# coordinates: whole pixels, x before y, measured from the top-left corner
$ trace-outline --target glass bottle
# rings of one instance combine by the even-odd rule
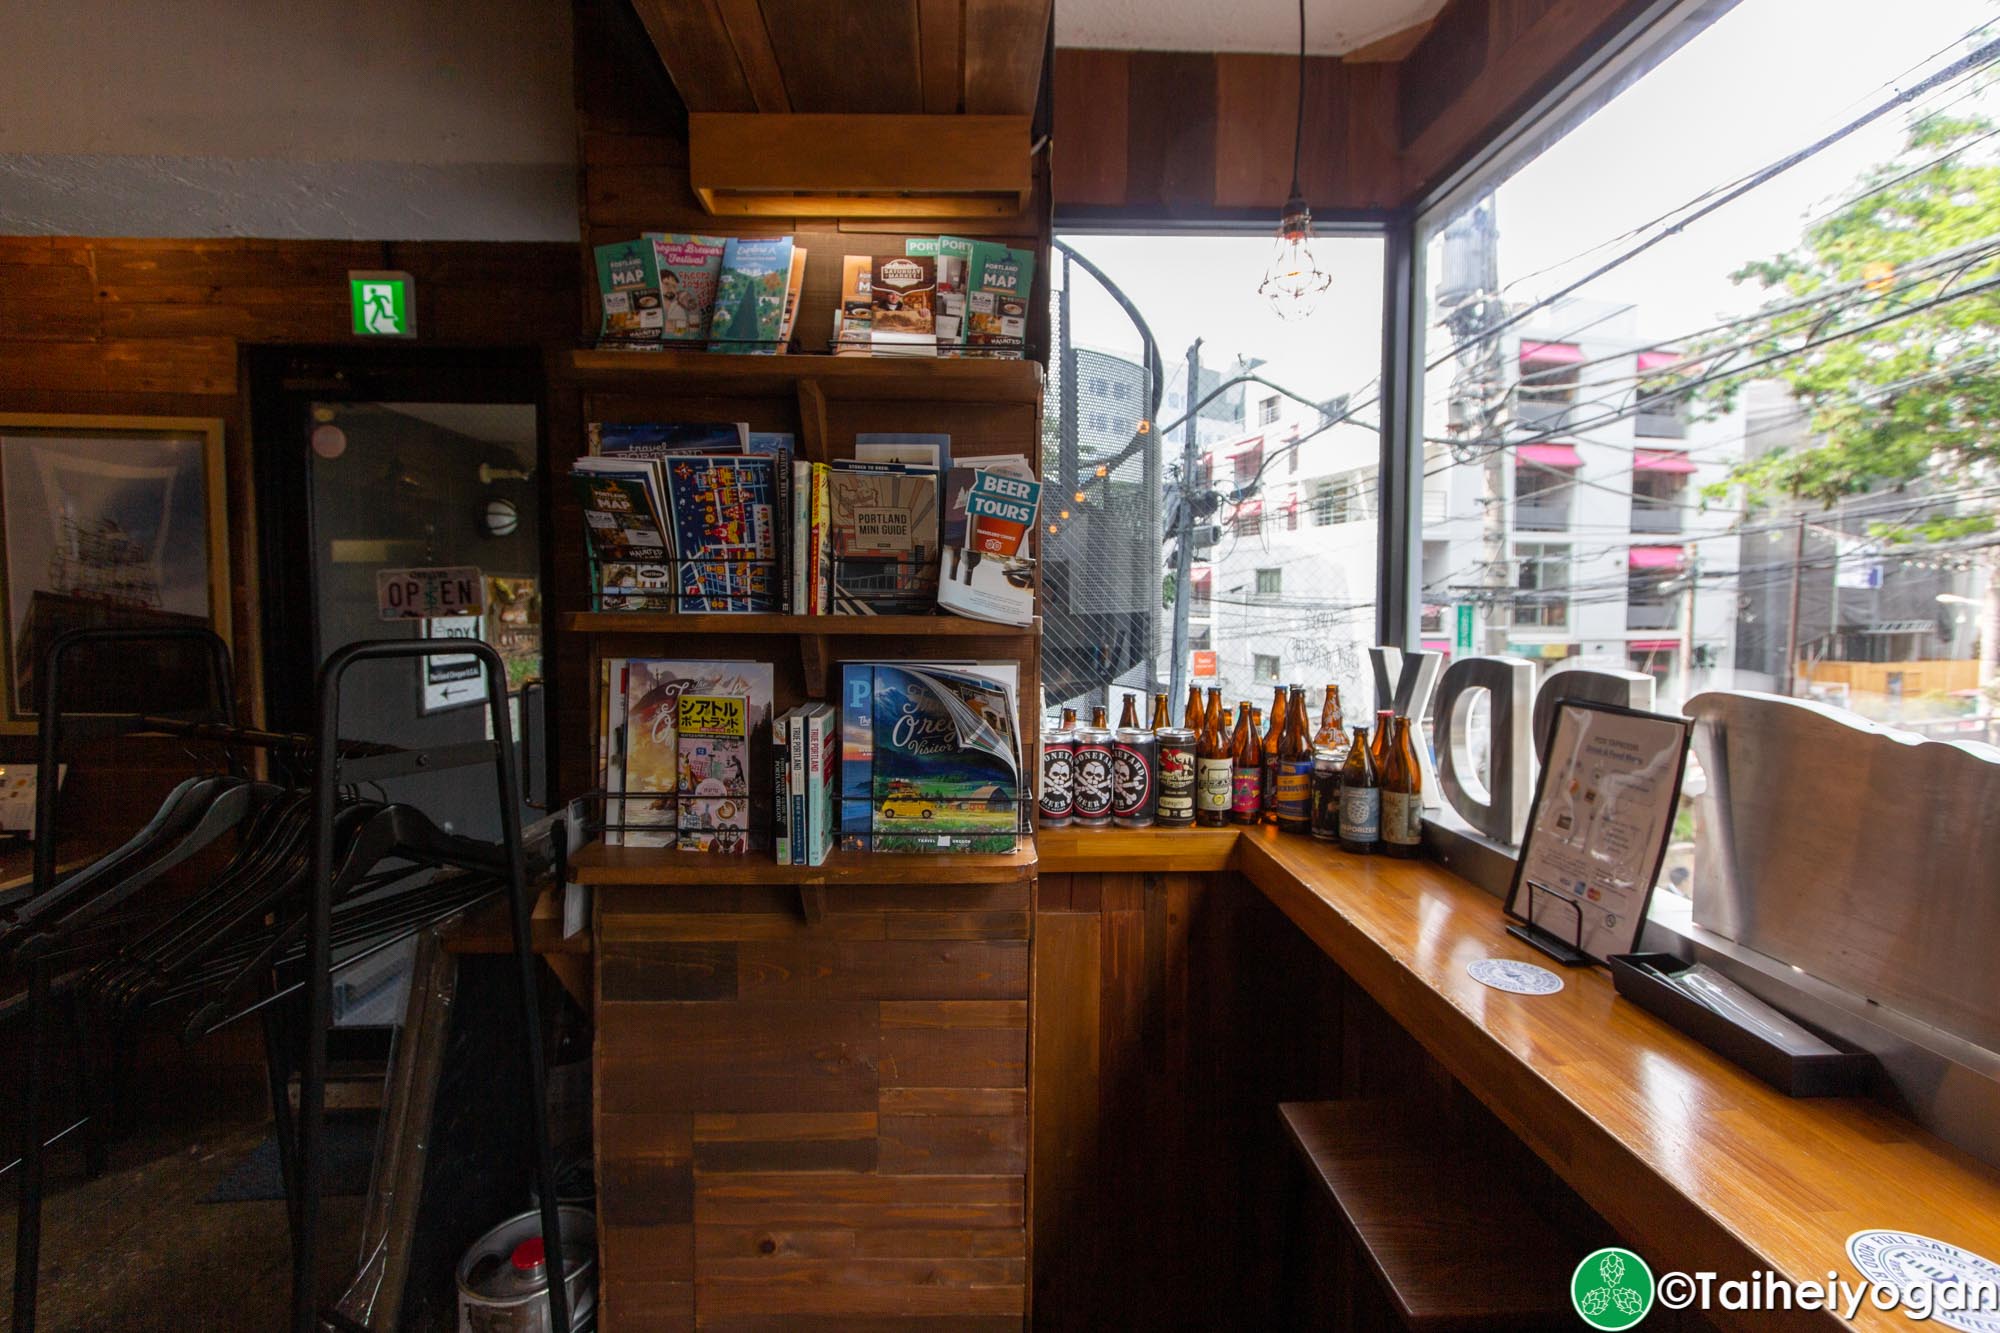
[[[1277,820],[1277,800],[1276,783],[1280,744],[1287,714],[1287,693],[1284,685],[1274,686],[1273,700],[1269,713],[1269,727],[1260,740],[1260,817],[1263,822],[1276,824]]]
[[[1184,729],[1194,732],[1198,740],[1206,728],[1206,717],[1200,687],[1190,683],[1188,696],[1183,712],[1181,725]]]
[[[1353,742],[1342,772],[1342,790],[1340,842],[1345,851],[1364,854],[1374,852],[1379,839],[1380,825],[1380,784],[1369,746],[1368,728],[1357,724],[1353,730]]]
[[[1210,701],[1214,706],[1207,710],[1196,756],[1197,795],[1196,800],[1196,823],[1203,827],[1223,827],[1228,821],[1232,796],[1232,754],[1226,740],[1227,709],[1220,706],[1217,690],[1210,690]]]
[[[1281,830],[1294,833],[1310,833],[1313,754],[1303,685],[1295,684],[1291,687],[1276,765],[1276,823]]]
[[[1172,728],[1167,694],[1161,692],[1154,695],[1153,708],[1148,729],[1155,732]]]
[[[1376,715],[1376,726],[1370,738],[1370,756],[1374,763],[1378,777],[1387,757],[1387,749],[1392,729],[1391,721],[1394,715],[1391,709],[1379,709]]]
[[[1197,795],[1197,750],[1201,732],[1198,722],[1201,709],[1199,693],[1191,690],[1188,714],[1179,728],[1172,726],[1166,715],[1167,696],[1161,693],[1156,700],[1155,720],[1159,723],[1154,732],[1157,754],[1158,792],[1156,822],[1162,828],[1183,828],[1194,824]]]
[[[1253,706],[1246,700],[1239,707],[1235,732],[1232,742],[1232,800],[1230,819],[1233,824],[1247,825],[1259,822],[1261,814],[1262,762],[1258,738],[1259,724]]]
[[[1335,683],[1329,683],[1326,687],[1325,697],[1318,730],[1313,737],[1313,743],[1316,748],[1339,748],[1345,740],[1345,726],[1339,698],[1339,686]]]
[[[1206,721],[1214,723],[1221,731],[1226,743],[1231,734],[1232,720],[1225,719],[1222,692],[1219,687],[1210,687],[1207,693]]]
[[[1388,760],[1381,778],[1381,849],[1389,855],[1410,858],[1420,854],[1422,819],[1422,780],[1420,763],[1414,747],[1412,731],[1407,717],[1394,717],[1392,738],[1387,747]]]

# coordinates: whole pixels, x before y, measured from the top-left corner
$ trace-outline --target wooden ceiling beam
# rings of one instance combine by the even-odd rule
[[[964,53],[963,0],[919,0],[919,31],[923,111],[927,114],[954,114],[962,109]]]
[[[758,112],[782,113],[791,111],[791,102],[774,51],[763,11],[758,0],[718,0],[724,27]]]
[[[689,111],[744,112],[758,110],[756,99],[735,52],[724,18],[714,0],[632,0],[633,7]]]

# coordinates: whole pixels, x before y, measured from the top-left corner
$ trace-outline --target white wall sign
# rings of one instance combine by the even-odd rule
[[[420,713],[426,715],[449,709],[484,703],[486,699],[485,667],[476,655],[469,652],[433,655],[422,659],[420,681]],[[421,625],[422,637],[478,641],[481,637],[482,617],[475,614],[427,619]]]

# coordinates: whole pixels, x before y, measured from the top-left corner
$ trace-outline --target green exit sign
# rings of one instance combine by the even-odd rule
[[[400,271],[349,271],[352,330],[356,336],[412,338],[416,337],[413,279],[409,273]]]

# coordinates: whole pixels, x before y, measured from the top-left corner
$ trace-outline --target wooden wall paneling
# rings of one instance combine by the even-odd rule
[[[1054,141],[1050,150],[1055,199],[1061,207],[1123,205],[1128,190],[1129,64],[1125,51],[1057,49],[1054,59]]]
[[[1214,57],[1202,54],[1161,52],[1130,52],[1127,89],[1126,204],[1170,214],[1201,214],[1214,208],[1215,156],[1221,137],[1216,120],[1217,77]]]
[[[922,110],[928,114],[953,114],[964,110],[963,45],[962,0],[919,0],[918,18],[921,68]]]
[[[1049,33],[1053,0],[964,0],[964,101],[967,114],[1029,115],[1035,110]]]
[[[761,113],[784,113],[793,110],[758,0],[719,0],[730,42],[751,92],[755,110]]]
[[[745,74],[719,0],[632,0],[632,8],[636,11],[657,54],[664,63],[687,108],[698,111],[758,111],[750,80]]]
[[[917,0],[877,0],[862,6],[842,0],[761,0],[765,22],[796,113],[918,113],[924,111]]]

